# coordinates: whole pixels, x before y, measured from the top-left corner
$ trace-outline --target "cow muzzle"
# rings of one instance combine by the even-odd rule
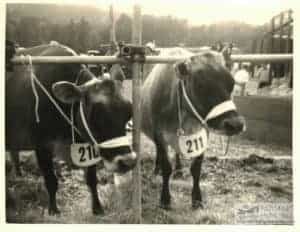
[[[235,117],[225,118],[221,123],[221,130],[225,132],[226,135],[230,136],[238,134],[246,130],[246,123],[244,117],[240,116],[233,116]]]
[[[131,170],[135,167],[136,163],[137,163],[136,154],[135,152],[132,152],[121,156],[115,161],[116,163],[116,172],[119,173],[125,173]]]
[[[136,156],[135,152],[131,152],[131,153],[116,155],[114,159],[111,160],[103,159],[105,168],[110,172],[116,173],[123,174],[133,169],[135,166],[137,162]]]
[[[135,167],[137,161],[137,157],[135,152],[132,151],[131,146],[131,139],[130,139],[126,136],[122,137],[116,138],[100,144],[100,148],[104,152],[102,153],[107,155],[103,156],[104,165],[107,170],[111,172],[118,173],[125,173],[131,170]],[[111,159],[110,156],[114,156]]]

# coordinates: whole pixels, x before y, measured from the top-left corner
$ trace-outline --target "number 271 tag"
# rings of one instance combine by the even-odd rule
[[[80,167],[87,167],[93,165],[97,163],[101,160],[100,151],[90,144],[88,143],[74,143],[76,144],[71,144],[71,158],[74,164]]]
[[[208,134],[206,130],[204,129],[203,129],[198,132],[191,135],[180,135],[179,138],[178,142],[181,153],[187,158],[190,158],[201,155],[208,147]]]

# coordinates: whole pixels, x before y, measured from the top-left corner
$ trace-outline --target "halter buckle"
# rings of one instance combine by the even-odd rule
[[[185,133],[183,128],[178,128],[177,130],[177,134],[178,138],[179,136],[183,136]]]

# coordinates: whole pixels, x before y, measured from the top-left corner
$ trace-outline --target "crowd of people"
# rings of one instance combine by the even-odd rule
[[[235,84],[233,95],[251,95],[250,91],[247,90],[250,85],[250,82],[255,83],[255,94],[265,94],[269,91],[271,95],[277,95],[279,91],[274,91],[275,88],[282,90],[278,95],[283,95],[292,93],[292,89],[290,85],[291,77],[290,73],[285,74],[279,77],[275,75],[274,71],[271,69],[271,65],[266,63],[254,65],[249,63],[234,63],[231,68],[231,72],[235,80],[236,86]]]

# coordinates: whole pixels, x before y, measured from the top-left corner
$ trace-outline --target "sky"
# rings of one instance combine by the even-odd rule
[[[142,8],[142,14],[151,14],[159,16],[164,15],[172,15],[183,19],[187,19],[190,25],[210,24],[215,22],[236,20],[255,25],[261,25],[267,22],[275,15],[286,9],[292,8],[296,0],[232,0],[168,0],[139,0],[141,1],[133,0],[88,0],[82,1],[66,0],[70,3],[84,4],[91,3],[96,5],[101,8],[107,8],[112,2],[117,12],[118,11],[131,13],[133,4],[138,3]]]

